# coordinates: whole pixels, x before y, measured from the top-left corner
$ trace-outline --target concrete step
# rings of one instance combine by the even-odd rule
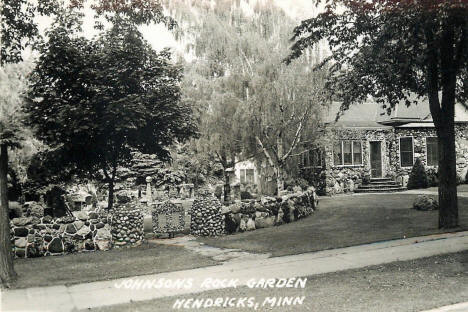
[[[386,180],[384,181],[372,181],[367,185],[383,185],[392,184],[390,185],[398,184],[398,182],[391,180]]]
[[[392,183],[394,184],[374,184],[360,185],[359,188],[364,188],[362,189],[369,188],[386,188],[401,187],[401,184],[397,183]]]
[[[353,191],[356,193],[381,193],[394,192],[398,192],[407,190],[407,188],[399,186],[395,187],[391,187],[379,188],[358,188]]]

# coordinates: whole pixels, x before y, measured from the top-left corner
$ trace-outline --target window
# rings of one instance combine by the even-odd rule
[[[427,165],[430,166],[437,166],[438,164],[438,144],[437,137],[427,137],[426,139],[427,153]]]
[[[253,184],[254,182],[254,169],[240,169],[240,180],[241,184]]]
[[[342,148],[342,142],[340,141],[334,144],[333,152],[334,156],[334,164],[337,165],[343,165]]]
[[[355,165],[361,165],[362,163],[362,149],[361,142],[354,141],[353,144],[353,161]]]
[[[344,165],[352,165],[352,142],[350,141],[343,141],[343,151]]]
[[[413,166],[413,138],[411,137],[403,137],[401,138],[400,139],[400,156],[401,166],[404,167],[409,167]]]
[[[302,167],[305,168],[316,167],[314,168],[321,167],[322,167],[322,153],[321,149],[317,148],[312,148],[314,149],[307,150],[302,153]]]
[[[362,146],[360,141],[339,141],[334,143],[334,147],[333,151],[334,155],[334,166],[347,165],[362,165]]]

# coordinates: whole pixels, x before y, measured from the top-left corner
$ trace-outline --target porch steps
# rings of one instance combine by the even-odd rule
[[[365,185],[360,185],[356,190],[355,188],[355,193],[381,193],[394,192],[398,192],[406,190],[406,188],[401,186],[399,183],[389,178],[379,178],[375,179],[371,179],[370,183]]]

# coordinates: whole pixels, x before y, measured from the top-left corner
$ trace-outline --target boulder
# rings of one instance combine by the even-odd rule
[[[255,225],[255,221],[252,220],[254,219],[249,218],[246,225],[246,229],[247,231],[251,231],[256,229]]]
[[[63,243],[61,239],[56,237],[49,243],[48,247],[48,251],[52,253],[61,253],[64,251],[64,247]]]
[[[278,214],[276,216],[275,221],[275,225],[280,225],[284,223],[284,213],[282,209],[280,208],[279,207]]]
[[[14,235],[18,237],[25,237],[27,236],[29,232],[27,228],[21,227],[16,227],[18,228],[14,228]]]
[[[85,226],[81,227],[76,233],[78,235],[83,236],[87,236],[91,231],[89,227]]]
[[[413,205],[414,209],[423,211],[436,210],[439,208],[438,203],[434,198],[424,195],[420,195],[414,200]]]
[[[226,214],[225,217],[225,229],[226,233],[230,234],[236,232],[237,228],[238,228],[238,224],[235,219],[233,214]]]
[[[247,225],[245,220],[243,219],[241,219],[239,225],[239,231],[243,232],[247,230]]]
[[[80,230],[84,225],[84,222],[80,220],[76,221],[72,224],[74,224],[76,228],[76,230]]]
[[[237,204],[234,204],[230,206],[229,207],[231,211],[231,212],[235,214],[240,212],[241,210],[241,204],[239,203],[235,203]]]
[[[226,214],[231,213],[231,211],[230,207],[226,206],[223,206],[220,211],[221,214]]]
[[[15,247],[20,248],[25,248],[27,246],[28,242],[27,238],[26,237],[22,237],[15,240]]]
[[[16,218],[12,219],[12,223],[16,226],[24,226],[32,223],[33,222],[33,218],[31,217],[19,217],[21,218]]]
[[[69,234],[74,234],[78,231],[77,230],[74,224],[70,223],[72,224],[67,224],[66,227],[65,232]]]
[[[112,239],[112,235],[110,230],[108,226],[101,228],[97,230],[95,238],[95,240],[108,240]]]
[[[89,217],[87,213],[83,211],[76,211],[74,212],[73,213],[74,217],[79,220],[84,221],[88,220]]]
[[[48,224],[52,223],[53,219],[50,215],[47,215],[42,218],[42,223]]]
[[[40,218],[44,217],[44,209],[45,207],[41,204],[37,202],[29,202],[24,205],[28,205],[29,216],[33,217]]]
[[[94,240],[94,247],[98,250],[110,250],[112,246],[112,244],[110,240]]]
[[[274,226],[275,222],[275,216],[271,216],[269,217],[256,218],[255,221],[255,226],[257,229],[260,228],[265,228],[269,227]]]

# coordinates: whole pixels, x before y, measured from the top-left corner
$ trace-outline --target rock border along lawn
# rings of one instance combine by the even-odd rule
[[[44,216],[44,209],[40,203],[28,204],[34,207],[27,216],[10,219],[11,236],[14,256],[18,258],[27,258],[54,255],[61,255],[69,253],[83,251],[108,250],[114,247],[132,246],[141,244],[144,236],[143,227],[143,215],[138,206],[133,203],[121,205],[117,203],[114,211],[79,211],[73,212],[73,216],[66,216],[59,218],[54,218],[48,215]]]
[[[309,187],[306,191],[286,194],[280,197],[263,197],[257,200],[244,201],[223,207],[222,212],[225,216],[225,231],[230,234],[237,232],[251,231],[256,229],[269,227],[285,223],[289,223],[308,216],[312,214],[317,209],[318,203],[318,199],[314,187]]]

